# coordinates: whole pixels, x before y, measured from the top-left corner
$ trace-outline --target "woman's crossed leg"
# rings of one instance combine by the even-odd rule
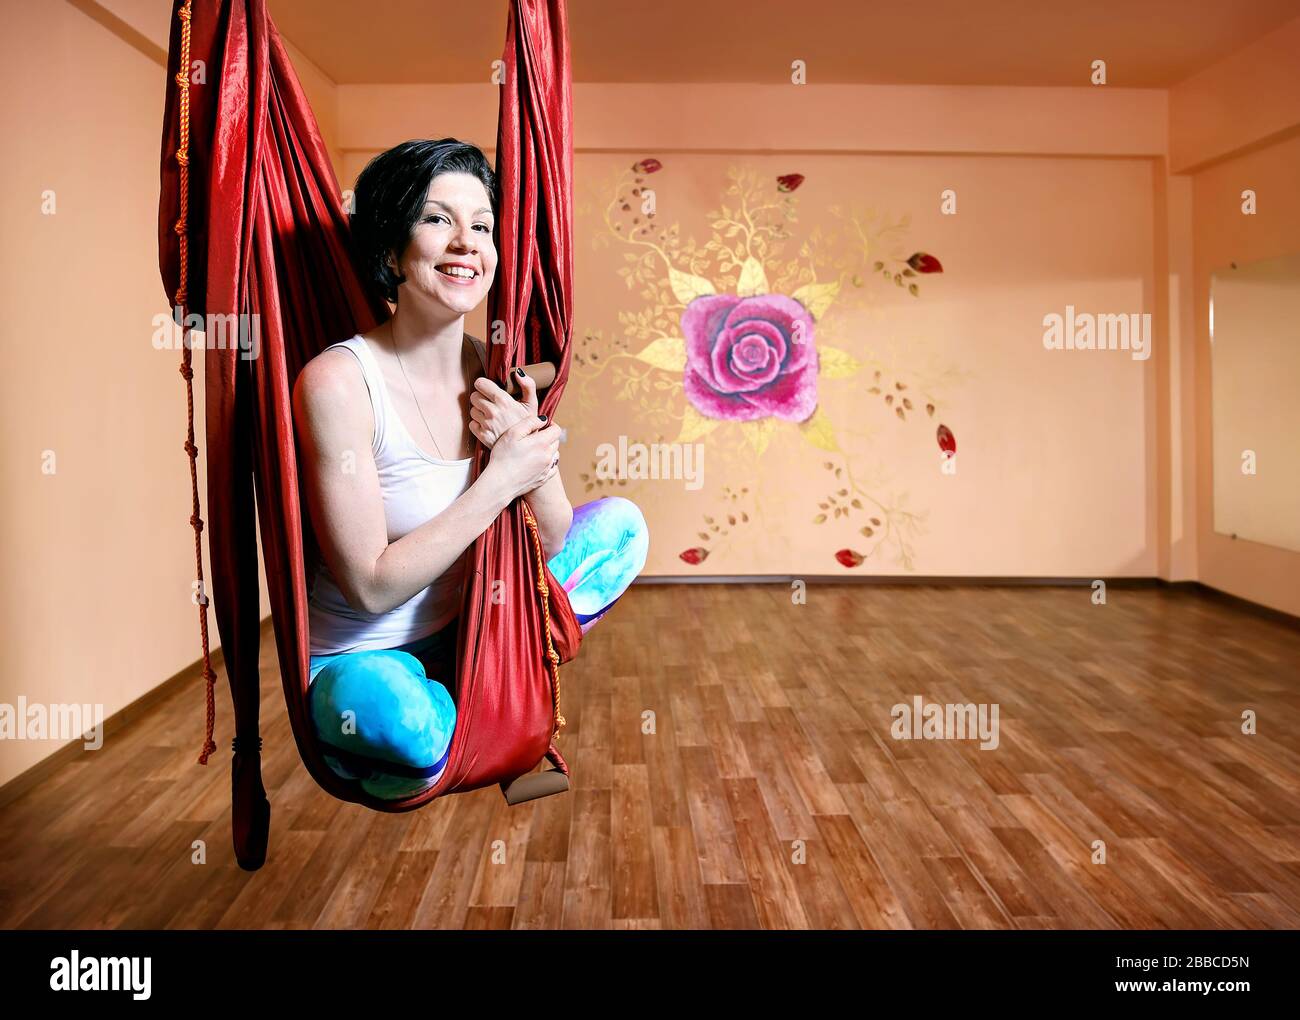
[[[456,721],[456,709],[448,689],[453,678],[444,683],[427,675],[425,663],[455,663],[456,620],[437,633],[394,649],[372,650],[311,657],[309,702],[312,718],[327,764],[340,776],[358,781],[364,791],[384,799],[403,799],[435,785],[446,765]],[[561,550],[547,565],[566,592],[584,634],[605,615],[643,568],[648,550],[648,529],[637,505],[622,497],[606,497],[575,507],[574,518]]]

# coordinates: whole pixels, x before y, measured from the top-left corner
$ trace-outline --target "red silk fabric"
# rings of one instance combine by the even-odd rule
[[[518,499],[473,544],[459,627],[457,676],[446,678],[459,710],[447,768],[435,788],[398,802],[372,798],[329,770],[318,750],[308,710],[307,578],[318,557],[298,473],[290,393],[302,366],[328,344],[371,329],[388,317],[388,305],[354,265],[339,186],[311,110],[263,0],[192,0],[190,64],[202,60],[207,80],[189,88],[188,281],[184,315],[254,314],[260,318],[260,351],[252,359],[235,347],[205,350],[207,493],[206,520],[211,559],[211,592],[235,713],[233,780],[235,845],[241,863],[255,867],[264,853],[270,813],[260,778],[258,711],[260,622],[254,508],[260,528],[284,693],[300,756],[314,779],[332,795],[386,811],[411,810],[442,794],[503,783],[532,770],[544,757],[568,771],[551,741],[554,709],[534,546]],[[489,321],[501,323],[488,348],[488,375],[500,384],[517,365],[546,360],[556,363],[557,379],[541,400],[540,412],[553,416],[569,375],[572,290],[571,100],[565,0],[510,0],[497,143],[499,265],[489,300]],[[180,280],[178,144],[180,139],[181,0],[174,0],[162,145],[159,227],[160,271],[170,304]],[[552,640],[562,663],[576,656],[582,634],[565,592],[542,562],[549,593]],[[472,479],[486,466],[488,452],[476,443]]]

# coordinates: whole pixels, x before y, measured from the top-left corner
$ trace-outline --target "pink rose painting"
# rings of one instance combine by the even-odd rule
[[[717,202],[697,210],[698,166],[685,192],[659,159],[646,157],[611,179],[594,245],[623,247],[617,276],[645,305],[619,307],[613,337],[596,328],[575,337],[574,376],[581,418],[603,422],[611,399],[635,404],[635,427],[668,449],[709,446],[714,485],[676,547],[680,563],[725,571],[771,545],[766,523],[759,534],[764,497],[775,495],[781,507],[771,520],[786,520],[795,505],[807,511],[806,524],[825,533],[823,549],[843,570],[860,570],[887,551],[905,571],[913,569],[913,545],[926,513],[907,507],[907,491],[888,491],[860,471],[859,457],[879,457],[864,427],[903,429],[916,437],[915,454],[933,471],[933,434],[947,459],[956,453],[954,421],[942,390],[961,373],[932,363],[892,334],[906,325],[909,305],[941,280],[945,269],[937,255],[906,241],[911,217],[860,209],[853,195],[837,201],[828,183],[781,166],[774,175],[751,166],[718,167],[726,182]],[[663,194],[675,197],[667,208],[704,215],[711,236],[701,241],[659,216]],[[588,494],[629,480],[604,478],[593,459],[591,471],[578,475]],[[819,205],[811,229],[797,211],[799,201]],[[753,488],[725,484],[728,470],[752,479]],[[757,461],[773,448],[780,450],[766,472]],[[798,474],[777,472],[792,454]],[[837,420],[842,407],[851,407],[855,422]]]
[[[683,312],[681,320],[686,352],[684,391],[691,404],[705,417],[733,421],[747,421],[770,417],[798,423],[807,420],[816,409],[819,362],[815,346],[813,317],[800,302],[782,294],[765,294],[745,297],[729,294],[712,294],[696,297]]]

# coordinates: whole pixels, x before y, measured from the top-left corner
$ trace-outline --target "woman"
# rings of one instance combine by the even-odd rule
[[[309,510],[323,561],[310,589],[310,701],[313,719],[331,767],[378,797],[402,798],[434,784],[445,765],[456,717],[449,689],[454,678],[456,635],[467,551],[503,510],[522,496],[533,510],[549,568],[566,589],[584,632],[605,614],[644,565],[649,543],[645,523],[636,505],[615,496],[572,508],[558,470],[561,428],[538,415],[535,385],[521,373],[522,398],[517,401],[485,376],[486,350],[464,332],[464,316],[488,295],[498,260],[493,240],[495,176],[479,148],[453,139],[408,141],[374,158],[358,177],[351,223],[357,257],[395,308],[389,320],[371,332],[329,346],[303,368],[295,386],[293,404]],[[468,484],[474,440],[491,450],[490,461],[472,485]]]

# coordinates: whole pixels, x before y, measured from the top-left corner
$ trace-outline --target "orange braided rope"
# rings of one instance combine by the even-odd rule
[[[206,766],[209,756],[217,749],[214,740],[216,674],[212,667],[209,644],[207,611],[209,600],[204,589],[201,534],[203,527],[198,486],[194,417],[193,372],[191,365],[191,336],[189,326],[182,322],[182,362],[179,373],[185,378],[187,406],[187,437],[184,447],[189,459],[192,496],[191,525],[194,531],[197,581],[196,602],[198,606],[202,649],[203,675],[206,687],[206,724],[204,745],[197,762]],[[179,169],[179,217],[174,228],[179,237],[179,283],[174,299],[175,306],[183,310],[187,295],[188,261],[188,206],[189,72],[191,0],[187,0],[177,13],[181,24],[181,58],[175,80],[179,90],[180,125],[179,147],[175,154]]]
[[[525,520],[531,534],[537,561],[537,587],[542,603],[548,663],[553,681],[554,701],[554,721],[553,738],[558,737],[560,729],[566,725],[566,721],[560,713],[559,655],[553,647],[549,611],[549,589],[545,576],[544,559],[535,517],[526,501],[523,504]]]

